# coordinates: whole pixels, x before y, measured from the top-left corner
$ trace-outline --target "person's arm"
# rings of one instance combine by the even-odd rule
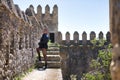
[[[42,44],[48,43],[49,39],[46,34],[43,34],[42,39],[41,37],[41,42],[39,43],[44,43]]]

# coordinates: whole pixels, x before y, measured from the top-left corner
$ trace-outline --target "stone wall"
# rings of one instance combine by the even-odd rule
[[[46,5],[44,15],[42,12],[42,8],[39,4],[37,8],[37,13],[35,13],[34,8],[31,4],[29,7],[30,8],[27,8],[25,12],[20,9],[18,5],[14,4],[13,0],[0,0],[0,80],[13,80],[13,76],[14,77],[25,71],[33,65],[34,65],[36,52],[35,48],[38,47],[38,42],[41,36],[42,32],[43,29],[47,27],[48,28],[50,33],[54,33],[54,41],[57,42],[56,37],[57,37],[58,29],[58,8],[56,4],[53,8],[53,12],[51,14],[50,11],[49,5]],[[50,37],[51,39],[51,36]]]
[[[37,44],[41,34],[41,27],[42,27],[39,23],[34,15],[34,13],[32,13],[32,16],[27,15],[22,11],[20,9],[18,5],[14,5],[12,0],[0,0],[0,80],[13,80],[13,76],[14,77],[19,74],[20,74],[28,69],[33,65],[34,65],[36,52],[35,49],[36,48],[38,44]],[[32,12],[32,10],[29,11]]]
[[[61,65],[63,77],[63,80],[71,80],[71,76],[74,75],[76,78],[76,80],[81,80],[81,78],[83,75],[83,73],[86,73],[90,71],[91,70],[90,66],[90,62],[92,59],[96,59],[98,55],[98,51],[102,48],[96,47],[97,48],[92,48],[92,46],[80,46],[72,45],[70,46],[61,46],[60,50],[61,60]]]
[[[110,68],[112,79],[113,80],[120,80],[120,75],[119,77],[120,73],[120,0],[110,0],[110,25],[111,37],[111,41],[113,46],[112,55],[112,59],[111,63]]]
[[[88,41],[87,37],[87,33],[85,31],[81,34],[83,35],[79,35],[79,34],[76,30],[73,35],[73,39],[72,41],[70,36],[72,35],[68,32],[66,32],[65,36],[65,40],[62,39],[62,35],[63,36],[61,32],[58,32],[58,37],[59,35],[58,39],[58,43],[62,45],[70,45],[74,44],[81,45],[91,45],[91,40],[95,40],[93,39],[100,40],[106,40],[105,45],[106,43],[106,45],[110,43],[111,42],[110,38],[111,40],[111,36],[110,32],[108,32],[105,34],[103,34],[102,30],[98,35],[98,39],[96,36],[97,34],[93,31],[91,31],[90,35],[89,33],[90,38]],[[79,36],[82,36],[82,40],[79,39]]]
[[[78,32],[74,32],[73,36],[73,40],[70,40],[70,33],[68,32],[66,32],[66,36],[65,34],[66,40],[62,40],[62,35],[60,31],[58,34],[60,36],[59,39],[59,43],[61,44],[60,49],[61,61],[61,65],[63,77],[63,80],[71,80],[72,75],[73,76],[77,79],[75,80],[81,80],[81,78],[83,75],[83,74],[88,72],[92,70],[90,67],[90,63],[92,59],[97,59],[99,51],[100,50],[105,49],[108,45],[109,44],[111,43],[110,39],[111,37],[110,32],[107,32],[106,37],[105,39],[104,37],[104,36],[102,32],[101,31],[98,35],[98,38],[100,39],[96,40],[96,43],[92,43],[91,40],[93,40],[97,37],[96,36],[95,32],[92,31],[90,34],[90,40],[87,40],[87,33],[85,32],[83,32],[82,36],[82,40],[79,40],[79,34]],[[104,44],[100,45],[102,40],[103,40],[103,43]],[[106,42],[104,42],[104,40],[106,40]]]
[[[43,23],[44,23],[44,25],[48,28],[49,32],[49,35],[52,42],[52,39],[54,39],[53,42],[57,42],[58,32],[58,9],[57,5],[54,5],[52,13],[50,13],[50,9],[49,5],[46,5],[45,8],[45,13],[42,13],[42,8],[39,4],[37,8],[37,12],[36,16],[38,20],[39,21]],[[50,35],[51,33],[55,35],[54,36]]]

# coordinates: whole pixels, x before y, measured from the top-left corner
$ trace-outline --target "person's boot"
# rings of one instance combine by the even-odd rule
[[[47,63],[45,63],[45,65],[43,67],[44,71],[47,67]]]
[[[47,63],[45,63],[45,68],[47,68]]]
[[[39,61],[41,61],[41,56],[38,57]]]

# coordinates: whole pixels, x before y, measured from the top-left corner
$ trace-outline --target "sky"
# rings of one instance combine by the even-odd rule
[[[62,32],[63,36],[63,40],[65,38],[65,34],[68,30],[70,32],[71,38],[72,40],[73,36],[73,34],[76,30],[79,34],[80,38],[80,40],[83,32],[83,31],[87,31],[86,32],[89,40],[89,35],[91,31],[95,31],[97,38],[99,33],[101,30],[104,34],[104,38],[106,34],[109,30],[109,0],[13,0],[14,2],[14,4],[18,4],[21,10],[25,11],[29,6],[30,5],[32,4],[34,7],[35,11],[35,13],[37,9],[36,9],[38,5],[41,5],[42,9],[43,14],[44,13],[45,7],[48,4],[50,7],[50,11],[52,14],[53,7],[56,3],[58,7],[58,30]]]

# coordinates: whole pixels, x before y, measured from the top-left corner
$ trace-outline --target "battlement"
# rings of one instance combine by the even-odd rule
[[[56,24],[53,19],[57,18],[53,15],[55,14],[57,15],[55,11],[54,10],[52,16],[51,20],[47,20],[48,16],[46,14],[45,16],[46,20],[39,16],[37,15],[41,15],[36,13],[35,14],[34,8],[31,4],[29,7],[30,8],[27,8],[25,12],[20,9],[19,6],[13,3],[13,0],[0,0],[0,62],[2,62],[0,65],[2,65],[0,71],[1,72],[0,80],[4,80],[6,79],[13,80],[13,76],[14,77],[25,71],[33,65],[34,65],[35,59],[36,55],[35,57],[34,51],[35,53],[37,46],[38,48],[38,42],[40,39],[41,34],[42,36],[42,29],[48,27],[49,31],[51,29],[51,25],[53,29],[54,27],[52,34],[54,33],[55,37],[56,36],[58,35],[56,34],[58,30],[57,25],[58,21]],[[40,17],[41,19],[41,20],[39,19]],[[39,9],[38,11],[40,12]],[[48,9],[48,6],[47,7]],[[9,73],[6,73],[7,72]]]
[[[27,24],[28,24],[35,27],[36,26],[38,31],[39,29],[41,33],[41,30],[47,27],[49,31],[50,39],[52,35],[53,37],[54,35],[54,39],[52,39],[52,42],[56,42],[57,41],[58,25],[58,8],[56,4],[55,6],[54,4],[52,13],[50,13],[50,9],[49,5],[46,5],[45,8],[45,13],[42,13],[42,8],[39,4],[37,7],[37,13],[35,13],[34,8],[34,7],[35,6],[31,5],[25,10],[25,12],[20,9],[18,5],[13,3],[13,0],[0,0],[0,5],[6,7],[9,12],[13,14],[17,17],[19,18]]]
[[[50,13],[50,9],[49,5],[46,5],[45,8],[45,13],[42,12],[42,8],[39,4],[37,8],[37,12],[36,16],[38,20],[43,22],[44,23],[48,25],[52,23],[54,24],[58,24],[58,9],[57,5],[54,5],[52,13]]]
[[[73,40],[71,40],[70,36],[71,38],[71,36],[69,32],[66,32],[65,36],[65,40],[62,39],[62,35],[63,36],[61,32],[58,32],[58,37],[59,35],[58,39],[58,43],[63,44],[74,44],[87,45],[91,45],[91,43],[92,45],[91,40],[97,39],[95,40],[106,40],[105,44],[109,44],[111,41],[110,40],[111,36],[110,32],[108,32],[105,34],[105,38],[103,32],[101,31],[100,33],[99,31],[98,38],[96,36],[97,34],[93,31],[91,31],[89,35],[91,37],[89,38],[91,39],[87,40],[87,33],[84,31],[81,36],[82,36],[82,40],[79,39],[79,34],[76,30],[73,34]]]
[[[48,27],[49,25],[55,23],[53,24],[58,24],[58,9],[57,5],[54,5],[52,13],[50,13],[50,9],[49,5],[46,5],[45,9],[45,13],[42,13],[42,8],[39,4],[37,8],[37,13],[35,13],[34,8],[34,6],[32,5],[29,6],[29,8],[27,8],[25,12],[23,10],[22,12],[18,5],[13,3],[13,0],[0,0],[0,2],[3,6],[4,5],[12,12],[18,17],[22,19],[26,22],[29,22],[29,25],[31,23],[28,17],[35,17],[39,23],[43,22],[41,23],[45,25]]]

